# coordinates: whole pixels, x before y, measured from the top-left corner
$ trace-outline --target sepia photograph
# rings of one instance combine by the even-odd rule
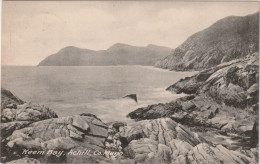
[[[131,1],[126,0],[96,1],[81,1],[31,0],[27,1],[13,0],[2,0],[1,21],[1,134],[0,162],[14,164],[56,163],[109,164],[258,164],[259,160],[259,16],[259,2],[239,1],[166,1],[152,0]]]

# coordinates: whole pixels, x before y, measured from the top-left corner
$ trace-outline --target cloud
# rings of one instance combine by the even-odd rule
[[[259,10],[257,2],[231,2],[206,2],[172,2],[166,1],[162,2],[140,1],[78,1],[25,1],[21,2],[17,1],[3,1],[2,50],[2,63],[5,65],[36,65],[44,58],[58,51],[63,47],[71,45],[95,50],[106,49],[113,44],[119,42],[140,46],[145,46],[148,44],[155,44],[175,48],[191,35],[209,26],[216,21],[224,17],[231,15],[245,15],[253,13]]]

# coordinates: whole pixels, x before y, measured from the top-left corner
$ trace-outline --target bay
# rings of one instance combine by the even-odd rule
[[[169,102],[183,95],[178,95],[167,92],[165,89],[180,79],[195,74],[195,72],[177,72],[159,69],[147,66],[80,66],[76,67],[62,66],[57,67],[53,66],[40,67],[32,66],[2,66],[2,87],[3,87],[9,90],[18,97],[28,102],[43,104],[50,107],[52,109],[57,113],[59,117],[84,113],[90,113],[94,114],[106,122],[113,121],[124,121],[128,122],[132,120],[125,117],[128,113],[138,108],[153,104]],[[130,94],[136,94],[138,99],[138,103],[131,99],[122,97]]]

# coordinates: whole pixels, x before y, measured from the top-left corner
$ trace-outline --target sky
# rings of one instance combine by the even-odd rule
[[[243,16],[259,11],[259,2],[180,2],[166,1],[162,2],[154,1],[59,1],[2,1],[2,65],[37,65],[41,60],[67,46],[75,46],[81,48],[96,50],[104,50],[116,43],[123,43],[138,46],[145,46],[152,44],[169,47],[174,49],[186,40],[189,36],[210,26],[218,20],[230,15]]]

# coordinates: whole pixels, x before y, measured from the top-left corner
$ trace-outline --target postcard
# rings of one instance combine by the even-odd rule
[[[53,1],[7,1],[2,1],[1,78],[1,163],[84,163],[88,164],[99,163],[115,163],[134,164],[138,163],[155,164],[258,164],[259,104],[259,2],[191,1]]]

